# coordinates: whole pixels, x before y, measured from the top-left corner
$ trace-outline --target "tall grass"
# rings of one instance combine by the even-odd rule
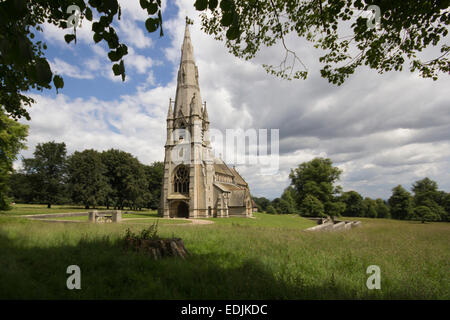
[[[260,215],[256,218],[236,221],[229,219],[216,219],[217,223],[210,225],[193,226],[159,225],[160,235],[181,237],[191,255],[187,260],[171,258],[155,261],[143,254],[124,250],[121,240],[128,226],[136,232],[146,226],[122,224],[64,224],[25,220],[20,218],[0,217],[0,298],[7,299],[236,299],[449,299],[450,223],[420,223],[379,219],[363,219],[363,227],[348,231],[331,233],[311,233],[300,231],[308,224],[300,217]],[[67,290],[66,285],[66,267],[73,264],[81,267],[81,290]],[[381,290],[368,290],[366,286],[368,265],[378,265],[381,269]]]

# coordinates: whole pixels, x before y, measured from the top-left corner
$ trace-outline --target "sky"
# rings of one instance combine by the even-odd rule
[[[235,166],[247,182],[253,196],[278,197],[290,183],[289,174],[291,169],[316,157],[328,157],[343,171],[339,183],[345,191],[355,190],[366,197],[388,199],[392,188],[400,184],[409,190],[414,182],[425,177],[435,180],[441,189],[450,192],[450,78],[443,74],[438,81],[423,79],[407,70],[382,74],[364,67],[360,68],[341,86],[332,85],[320,76],[319,52],[303,40],[292,36],[287,39],[289,45],[309,68],[308,80],[282,80],[266,73],[261,64],[279,64],[284,54],[280,45],[262,49],[254,59],[249,61],[240,60],[229,53],[224,43],[213,39],[200,29],[200,19],[191,0],[163,1],[163,38],[156,32],[150,35],[145,29],[146,12],[140,8],[139,1],[119,0],[122,10],[122,19],[116,24],[119,37],[129,47],[125,62],[127,78],[125,82],[112,74],[107,45],[93,42],[90,22],[85,20],[77,31],[77,43],[66,44],[63,35],[70,32],[46,24],[40,37],[49,46],[46,55],[54,72],[64,77],[65,87],[57,93],[55,89],[31,93],[36,102],[29,110],[31,121],[20,120],[30,126],[27,148],[20,156],[31,157],[36,145],[47,141],[66,142],[68,154],[86,149],[106,150],[113,148],[128,151],[145,164],[164,160],[164,146],[166,139],[166,118],[170,98],[175,99],[176,81],[186,16],[195,21],[190,31],[199,78],[202,99],[207,102],[211,129],[224,131],[228,129],[279,129],[279,170],[271,174],[261,174],[258,164]],[[20,161],[16,161],[15,167],[20,168]]]

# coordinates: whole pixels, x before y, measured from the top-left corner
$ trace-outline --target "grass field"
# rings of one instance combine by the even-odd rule
[[[14,204],[12,210],[1,212],[0,210],[0,214],[8,215],[9,216],[28,215],[45,214],[60,213],[83,212],[87,212],[94,209],[86,209],[82,206],[55,205],[53,204],[51,208],[47,208],[47,205],[35,204]],[[131,214],[124,214],[128,217],[157,217],[157,213],[156,210],[141,210],[143,211],[138,211]],[[106,207],[98,207],[97,210],[106,210]]]
[[[363,226],[346,232],[324,233],[309,233],[301,230],[311,226],[312,222],[297,216],[256,214],[256,219],[235,218],[213,219],[214,224],[193,226],[161,224],[158,232],[165,237],[181,237],[191,255],[187,260],[169,259],[154,261],[144,254],[126,251],[120,240],[127,228],[138,231],[148,224],[89,224],[79,223],[69,224],[34,221],[16,217],[24,212],[18,211],[0,215],[0,299],[7,299],[383,299],[450,299],[450,223],[422,223],[379,219],[362,219]],[[73,263],[81,267],[81,290],[68,290],[66,268]],[[368,290],[366,286],[368,265],[378,265],[381,269],[381,290]],[[73,208],[61,208],[70,212],[75,212]]]

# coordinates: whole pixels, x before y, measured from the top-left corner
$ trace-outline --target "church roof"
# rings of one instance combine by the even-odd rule
[[[221,191],[230,193],[229,198],[228,206],[233,207],[238,207],[245,206],[245,201],[247,193],[247,191],[245,188],[238,186],[234,184],[224,183],[214,182],[214,186],[220,189]]]
[[[235,183],[240,184],[238,185],[248,186],[248,184],[246,182],[242,177],[237,171],[235,168],[230,168],[230,170],[233,174],[235,179]]]
[[[218,158],[214,158],[214,168],[216,173],[218,173],[230,176],[234,178],[234,182],[239,185],[246,187],[248,187],[248,185],[244,179],[242,177],[237,171],[235,168],[232,168],[228,167],[224,161]]]
[[[214,185],[221,190],[227,192],[232,192],[236,190],[242,190],[242,188],[234,184],[224,183],[219,182],[215,182]]]
[[[214,161],[214,168],[216,173],[219,173],[233,177],[234,175],[233,173],[227,165],[221,159],[217,158],[215,158]]]

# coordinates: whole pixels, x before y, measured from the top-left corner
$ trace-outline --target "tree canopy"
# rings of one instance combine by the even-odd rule
[[[65,142],[58,143],[54,141],[45,143],[41,143],[37,145],[33,154],[34,158],[23,159],[24,168],[24,172],[32,177],[32,181],[36,195],[43,202],[47,204],[49,208],[58,201],[64,194],[64,184],[66,176],[66,158],[67,152]]]
[[[68,183],[70,196],[74,203],[82,203],[86,208],[98,206],[100,204],[105,202],[107,196],[111,191],[108,181],[105,175],[106,171],[106,167],[102,161],[101,154],[95,150],[85,150],[81,152],[77,151],[67,159]]]
[[[340,85],[360,66],[365,65],[381,73],[393,70],[402,70],[407,61],[411,72],[418,72],[422,77],[437,79],[439,73],[447,74],[450,70],[450,62],[447,57],[450,52],[449,44],[439,43],[448,33],[447,27],[450,22],[449,9],[450,0],[441,1],[407,0],[398,1],[382,0],[321,0],[317,1],[279,0],[260,1],[256,0],[244,1],[221,0],[219,6],[217,0],[197,0],[195,4],[197,10],[206,11],[202,16],[203,29],[218,40],[225,41],[229,51],[236,56],[247,60],[254,58],[262,47],[270,47],[280,42],[286,51],[279,66],[263,65],[268,72],[286,79],[307,77],[308,68],[289,46],[289,36],[302,38],[311,43],[324,54],[318,59],[324,65],[320,71],[322,76],[332,83]],[[438,52],[431,60],[423,58],[417,55],[425,48],[440,45]],[[379,9],[373,17],[362,14],[370,8]]]
[[[15,201],[25,203],[70,204],[82,204],[87,208],[101,206],[113,207],[121,209],[127,207],[133,210],[145,208],[157,209],[159,205],[163,175],[163,163],[155,162],[150,165],[143,165],[139,160],[129,153],[120,150],[112,149],[101,152],[91,149],[75,152],[66,158],[65,143],[48,142],[38,144],[32,158],[23,159],[23,169],[13,173],[10,180],[10,195]]]
[[[15,161],[20,150],[26,148],[24,142],[28,134],[28,126],[18,123],[18,122],[8,118],[0,108],[0,210],[4,210],[9,208],[9,200],[6,195],[9,193],[9,176],[13,169],[13,162]]]
[[[325,213],[331,216],[340,215],[344,210],[343,204],[336,204],[340,200],[336,197],[341,191],[342,187],[334,185],[339,180],[342,170],[334,166],[331,160],[327,158],[316,158],[310,161],[302,163],[296,168],[291,170],[290,177],[292,186],[294,187],[297,200],[298,207],[301,208],[305,200],[308,196],[308,206],[316,208],[316,200],[320,201],[325,209]]]
[[[363,211],[363,198],[358,192],[351,190],[352,191],[344,192],[341,196],[341,201],[342,201],[346,204],[346,208],[343,214],[346,216],[353,217],[361,216],[361,214]]]
[[[400,185],[398,185],[392,189],[392,195],[389,199],[388,202],[391,208],[391,212],[392,218],[403,220],[411,216],[413,212],[413,203],[412,198],[410,193]]]
[[[450,0],[436,1],[410,0],[397,1],[379,0],[321,0],[317,1],[279,0],[260,1],[208,0],[193,0],[193,6],[201,12],[203,30],[217,39],[225,42],[230,52],[236,56],[246,60],[254,58],[262,47],[269,47],[282,43],[285,52],[279,66],[263,65],[267,72],[286,79],[307,78],[308,68],[289,46],[288,37],[293,36],[310,42],[324,54],[318,60],[324,65],[320,71],[322,77],[335,84],[341,84],[360,67],[365,65],[381,73],[393,70],[401,70],[408,61],[410,71],[419,73],[422,77],[437,79],[440,73],[448,74],[450,70],[449,54],[450,48],[447,44],[440,44],[442,39],[447,36],[450,19],[448,9]],[[76,31],[83,20],[92,21],[93,43],[104,41],[109,47],[108,57],[111,61],[114,74],[125,79],[126,73],[123,58],[128,52],[126,44],[121,42],[113,26],[121,17],[121,9],[118,0],[6,0],[0,3],[0,107],[15,118],[29,117],[26,107],[35,102],[27,93],[30,89],[41,90],[54,88],[61,89],[64,85],[63,78],[52,71],[46,57],[47,45],[35,36],[43,31],[42,24],[49,23],[68,31],[64,38],[67,43],[76,42]],[[149,15],[144,24],[149,33],[158,31],[163,36],[162,0],[139,0],[140,7]],[[374,19],[361,15],[371,4],[380,7],[380,29],[369,25]],[[427,48],[439,46],[439,53],[430,60],[417,55]]]
[[[35,102],[32,98],[23,94],[31,89],[41,90],[46,89],[51,89],[53,85],[57,90],[64,87],[64,83],[62,77],[53,73],[45,56],[46,44],[36,38],[36,34],[43,31],[42,25],[47,22],[68,31],[64,38],[67,43],[76,42],[76,30],[82,20],[86,19],[92,22],[93,40],[96,44],[104,40],[109,48],[108,58],[113,62],[112,70],[116,76],[121,76],[125,80],[125,69],[123,58],[128,52],[127,45],[121,43],[113,25],[114,21],[121,19],[121,10],[117,0],[91,0],[87,1],[81,0],[7,0],[0,2],[0,80],[1,84],[0,95],[0,105],[11,115],[16,118],[25,117],[29,120],[29,115],[25,107]],[[145,22],[146,29],[150,32],[154,32],[159,29],[161,37],[163,34],[161,8],[161,0],[138,0],[141,6],[150,16]],[[97,15],[98,19],[94,19]]]

